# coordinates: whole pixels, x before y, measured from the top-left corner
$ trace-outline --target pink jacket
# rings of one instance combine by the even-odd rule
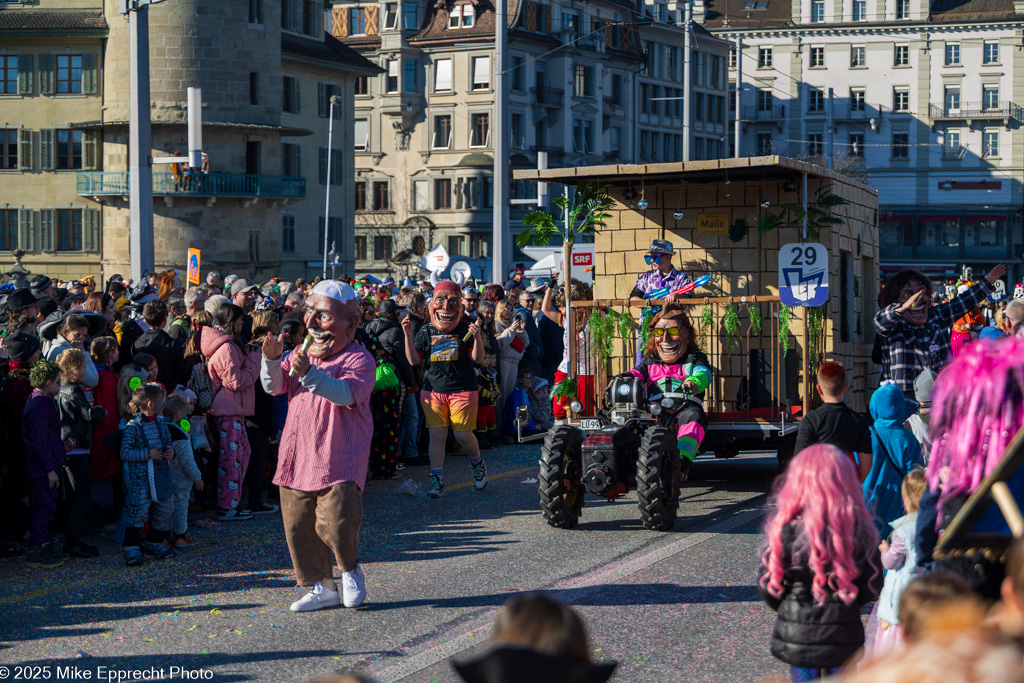
[[[200,347],[208,362],[208,369],[214,394],[213,402],[208,412],[220,416],[250,416],[254,414],[255,406],[255,384],[259,379],[261,353],[257,350],[247,354],[224,332],[213,327],[204,327],[201,332]]]

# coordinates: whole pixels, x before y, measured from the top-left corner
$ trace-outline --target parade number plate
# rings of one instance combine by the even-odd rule
[[[601,429],[601,423],[599,419],[585,419],[581,421],[581,428],[584,430],[597,430]]]

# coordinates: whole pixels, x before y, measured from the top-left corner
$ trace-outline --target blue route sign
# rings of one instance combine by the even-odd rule
[[[828,278],[828,251],[824,246],[816,243],[796,243],[783,246],[779,252],[779,294],[782,305],[798,307],[812,307],[824,304],[829,299]]]

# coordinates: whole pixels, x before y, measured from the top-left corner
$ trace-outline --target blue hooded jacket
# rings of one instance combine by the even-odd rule
[[[874,512],[879,533],[884,536],[892,522],[905,514],[902,503],[901,486],[903,477],[913,469],[921,464],[921,447],[915,436],[903,427],[903,423],[916,408],[916,404],[907,401],[897,385],[887,384],[878,388],[870,399],[869,408],[874,424],[871,431],[872,443],[872,462],[870,471],[863,483],[865,502]]]

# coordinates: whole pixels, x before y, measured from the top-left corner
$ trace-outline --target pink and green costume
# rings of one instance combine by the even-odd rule
[[[648,390],[648,396],[659,393],[667,397],[681,398],[685,396],[683,382],[692,381],[697,388],[693,395],[698,398],[702,398],[711,381],[712,374],[706,355],[699,350],[691,349],[678,362],[670,364],[664,362],[657,357],[647,357],[634,369],[628,373],[642,379]],[[684,457],[687,464],[693,461],[704,437],[707,426],[707,419],[702,407],[695,403],[689,403],[677,416],[677,441],[680,454]]]

